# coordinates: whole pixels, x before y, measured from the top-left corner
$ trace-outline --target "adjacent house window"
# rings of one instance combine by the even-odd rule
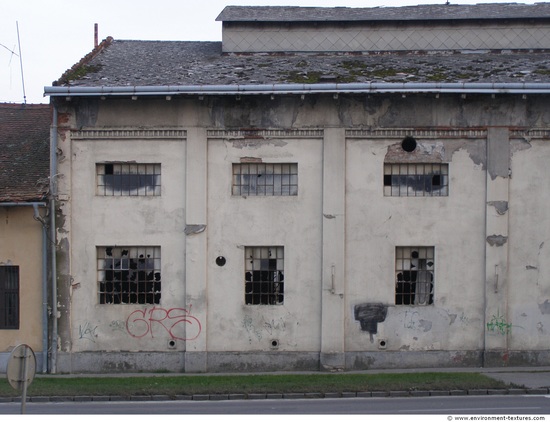
[[[434,255],[434,247],[396,247],[396,258],[395,271],[396,275],[395,300],[395,305],[429,305],[433,303],[435,262]]]
[[[245,247],[245,303],[248,305],[277,305],[283,303],[284,295],[284,247],[280,246],[271,246],[267,247]]]
[[[97,194],[103,196],[161,196],[161,164],[115,163],[102,163],[96,165],[97,183]]]
[[[97,254],[98,291],[100,304],[159,304],[161,297],[161,252],[160,247],[120,247],[97,247]]]
[[[392,164],[386,163],[384,166],[384,196],[448,196],[448,184],[449,180],[448,173],[448,164],[429,164],[407,163]]]
[[[296,196],[298,193],[298,167],[297,163],[290,163],[286,164],[280,163],[267,164],[263,163],[235,163],[233,166],[233,171],[232,194],[239,196]]]
[[[19,266],[0,266],[0,329],[19,329],[19,311],[20,307],[19,300]]]

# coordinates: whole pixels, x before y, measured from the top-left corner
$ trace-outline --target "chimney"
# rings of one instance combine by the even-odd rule
[[[94,25],[94,48],[97,48],[98,46],[98,25],[96,22]]]

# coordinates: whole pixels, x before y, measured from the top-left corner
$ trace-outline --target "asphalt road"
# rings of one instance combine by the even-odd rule
[[[483,415],[513,416],[518,415],[550,415],[550,395],[503,395],[501,396],[469,396],[364,398],[312,399],[229,400],[219,401],[178,401],[144,402],[130,401],[108,402],[66,402],[26,403],[26,414],[51,414],[66,415],[81,414],[85,415],[112,414],[193,414],[197,415],[208,414],[240,415],[253,414],[319,414],[333,414],[350,415],[354,414],[403,415]],[[0,403],[0,414],[19,414],[21,410],[21,403]]]

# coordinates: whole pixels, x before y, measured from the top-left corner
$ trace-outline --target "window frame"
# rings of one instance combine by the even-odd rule
[[[161,196],[161,163],[142,163],[117,161],[115,162],[100,162],[96,163],[96,195],[104,197],[118,197],[122,196],[141,197]],[[112,183],[107,183],[109,179]]]
[[[396,246],[395,251],[394,284],[395,306],[429,306],[434,304],[435,295],[434,293],[435,287],[436,255],[435,246]]]
[[[244,293],[245,305],[271,305],[276,306],[284,304],[284,258],[284,246],[245,246],[244,251]]]
[[[21,298],[20,287],[20,267],[16,265],[0,265],[0,330],[18,330],[20,327]],[[8,280],[11,272],[15,279]],[[7,285],[10,283],[14,283],[14,285]],[[9,303],[13,301],[16,303]],[[11,311],[13,314],[9,315]]]
[[[155,305],[160,304],[162,296],[162,275],[161,246],[115,246],[96,246],[97,299],[99,305]]]
[[[232,175],[231,188],[232,196],[240,196],[244,197],[253,196],[298,196],[298,163],[288,162],[280,163],[268,162],[270,163],[258,162],[241,162],[239,163],[232,163]]]
[[[449,163],[419,162],[385,162],[383,168],[383,191],[385,197],[449,197]]]

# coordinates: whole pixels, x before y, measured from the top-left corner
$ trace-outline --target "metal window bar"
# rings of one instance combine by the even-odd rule
[[[419,163],[392,164],[386,163],[384,166],[384,196],[448,196],[449,186],[449,175],[448,164]]]
[[[100,304],[159,304],[161,299],[161,252],[160,247],[97,247],[98,294]]]
[[[19,329],[20,300],[19,285],[19,266],[0,266],[0,329]]]
[[[238,196],[296,196],[298,193],[298,163],[236,163],[233,166],[232,194]]]
[[[123,163],[103,163],[96,165],[97,181],[97,194],[101,196],[161,196],[161,164],[153,164]]]
[[[434,284],[435,264],[434,247],[396,247],[395,280],[395,305],[428,305],[433,304],[434,296]]]
[[[245,304],[250,305],[281,305],[284,301],[284,248],[279,246],[274,246],[270,247],[245,247]]]

